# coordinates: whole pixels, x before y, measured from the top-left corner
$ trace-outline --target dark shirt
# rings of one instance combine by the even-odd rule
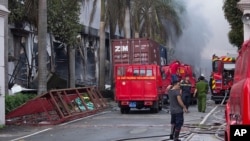
[[[182,94],[191,94],[191,83],[188,81],[187,83],[184,79],[184,81],[182,81],[180,85],[182,90]]]
[[[181,96],[180,91],[180,89],[170,89],[168,93],[169,97],[170,105],[170,110],[171,114],[183,113],[183,109],[182,108],[178,102],[177,97],[178,95]]]

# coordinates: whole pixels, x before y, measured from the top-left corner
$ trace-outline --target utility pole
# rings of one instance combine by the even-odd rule
[[[8,19],[8,15],[9,11],[8,10],[4,5],[0,5],[0,58],[1,56],[0,63],[0,76],[6,76],[6,68],[9,66],[5,63],[6,61],[5,50],[8,48],[6,42],[5,32],[9,30],[4,30],[7,29],[8,25],[9,24],[6,24],[5,20]],[[2,79],[0,79],[0,125],[5,125],[5,101],[6,87],[5,78],[7,77],[2,77]]]

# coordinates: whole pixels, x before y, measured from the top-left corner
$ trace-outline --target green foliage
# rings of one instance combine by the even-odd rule
[[[73,45],[76,41],[76,37],[78,33],[80,30],[79,18],[80,12],[80,5],[79,0],[48,0],[48,5],[47,3],[48,9],[48,30],[49,32],[54,34],[57,40],[58,40],[69,45]],[[10,23],[12,23],[27,22],[32,24],[37,27],[38,19],[38,1],[36,0],[25,0],[22,4],[20,1],[14,0],[9,0],[9,8],[11,12],[9,18]]]
[[[77,1],[79,0],[49,0],[48,3],[48,31],[52,33],[56,38],[58,40],[69,45],[73,45],[76,41],[76,37],[78,33],[80,30],[79,18],[80,12],[80,3]]]
[[[18,23],[23,22],[24,16],[24,8],[23,4],[22,4],[16,0],[8,0],[9,10],[11,11],[9,15],[9,23]]]
[[[6,95],[5,100],[5,110],[6,114],[18,107],[20,106],[29,100],[35,97],[37,95],[35,94],[27,94],[17,93],[19,94],[11,95]]]
[[[243,24],[241,20],[241,18],[243,14],[237,7],[237,3],[241,0],[225,0],[224,3],[223,7],[224,13],[225,18],[226,18],[229,23],[231,27],[231,31],[228,33],[228,37],[231,44],[239,48],[239,50],[243,41]]]
[[[4,128],[4,125],[0,125],[0,129]]]
[[[168,25],[170,25],[173,27],[173,31],[175,31],[175,34],[178,36],[182,34],[182,28],[183,26],[180,17],[181,13],[185,11],[185,8],[182,3],[178,3],[177,1],[167,0],[134,0],[133,3],[131,10],[132,16],[131,16],[134,23],[132,23],[133,29],[141,34],[145,33],[151,38],[165,44],[168,40],[170,35],[168,33],[170,30]]]

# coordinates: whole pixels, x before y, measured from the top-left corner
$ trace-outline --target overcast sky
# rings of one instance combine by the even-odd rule
[[[211,70],[211,58],[213,53],[220,56],[225,55],[228,53],[237,53],[237,48],[234,47],[229,43],[227,35],[230,27],[224,16],[224,13],[222,9],[223,4],[223,0],[183,0],[183,2],[186,2],[187,11],[184,15],[185,23],[185,28],[183,32],[183,36],[177,41],[176,48],[176,58],[182,59],[185,63],[189,63],[193,65],[196,69],[196,71],[202,69],[203,73],[209,74]]]

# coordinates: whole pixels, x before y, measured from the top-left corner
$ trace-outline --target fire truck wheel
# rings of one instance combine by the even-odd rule
[[[124,114],[125,113],[125,109],[121,107],[120,110],[121,114]]]
[[[162,106],[159,106],[159,111],[163,110],[162,109]]]
[[[128,107],[121,107],[120,110],[121,114],[127,113],[126,114],[130,112],[130,108]]]
[[[127,115],[130,111],[130,108],[128,107],[125,108],[125,112]]]
[[[158,113],[159,111],[159,104],[157,100],[156,103],[155,101],[153,105],[150,109],[150,111],[153,113]]]
[[[215,104],[220,104],[222,102],[220,101],[215,101]]]

